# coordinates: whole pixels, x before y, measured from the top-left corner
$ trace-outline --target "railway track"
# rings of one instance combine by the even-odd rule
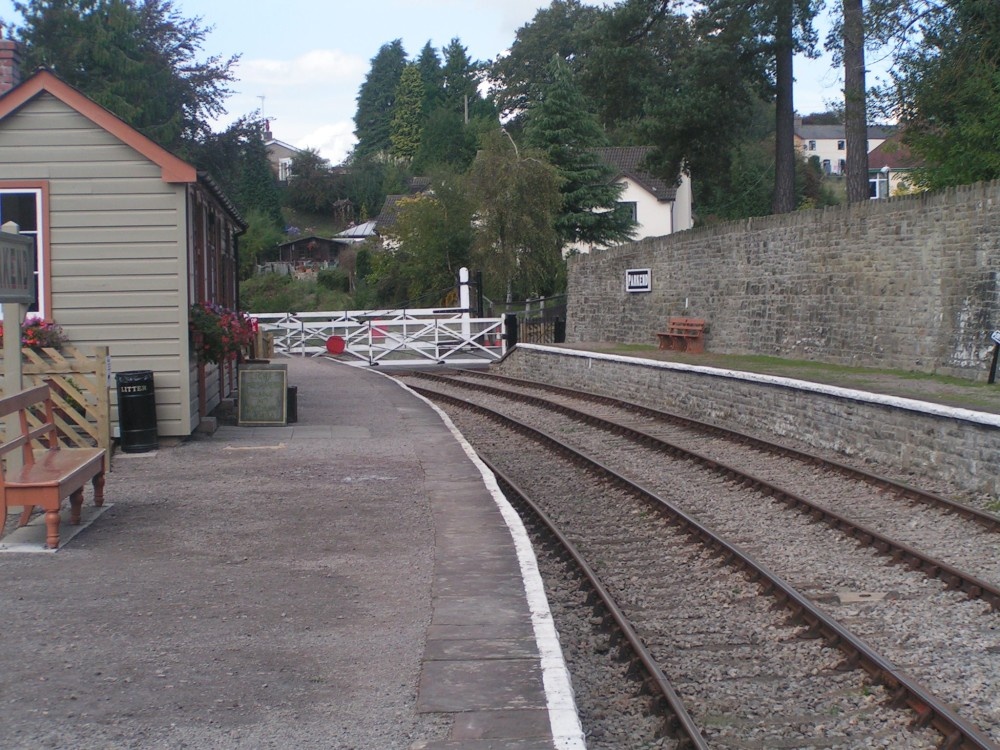
[[[580,471],[560,464],[538,474],[544,452],[495,424],[496,417],[469,416],[468,401],[484,401],[513,418],[542,428],[577,450],[597,457],[625,481],[638,477],[650,496],[668,500],[686,520],[668,525],[718,530],[723,539],[707,544],[730,559],[742,545],[756,558],[751,576],[767,578],[772,570],[780,583],[762,584],[802,618],[805,626],[759,621],[741,630],[745,638],[735,653],[730,645],[698,646],[663,613],[661,602],[684,602],[682,622],[697,622],[703,636],[726,627],[708,624],[713,613],[759,607],[759,596],[728,580],[718,589],[710,574],[683,595],[663,582],[699,569],[705,555],[668,563],[666,551],[690,547],[651,538],[641,524],[629,523],[623,537],[613,524],[633,520],[636,512],[600,493],[583,507],[555,500],[549,513],[567,525],[590,559],[617,560],[601,577],[629,603],[644,643],[681,661],[666,663],[688,676],[680,695],[697,694],[710,684],[755,685],[748,705],[766,705],[767,722],[741,715],[738,726],[757,726],[756,735],[793,746],[886,747],[997,747],[996,707],[997,625],[990,580],[966,573],[958,564],[918,561],[910,553],[924,554],[909,542],[901,546],[882,531],[875,535],[876,545],[909,566],[880,566],[856,544],[873,536],[871,528],[858,535],[814,508],[807,515],[789,514],[787,508],[801,509],[802,489],[820,487],[829,497],[870,493],[860,504],[869,510],[897,496],[907,509],[926,508],[996,542],[996,527],[988,519],[952,506],[944,498],[915,499],[913,488],[895,488],[879,477],[851,477],[851,472],[756,442],[704,433],[624,405],[600,404],[565,393],[542,395],[537,387],[522,383],[484,390],[481,377],[465,374],[417,387],[456,416],[462,430],[482,454],[520,477],[519,484],[557,497],[580,480]],[[825,728],[827,742],[805,739],[822,723],[809,711],[818,700],[829,716],[849,717],[857,733],[889,694],[904,695],[923,721],[931,721],[941,734],[933,741],[907,731],[904,745],[896,735],[886,744],[858,744],[861,737],[881,737],[898,730],[894,719],[858,732],[855,740],[836,740],[846,730]],[[821,655],[801,670],[785,675],[773,665],[798,664],[780,649],[799,643],[802,628],[845,650],[837,659]],[[713,746],[743,747],[739,728],[719,729],[745,705],[739,702],[715,710],[701,705],[692,713],[706,721]],[[826,678],[827,673],[847,683],[806,689],[802,704],[790,709],[772,702],[771,689]],[[687,672],[682,659],[714,650],[726,654],[726,678],[715,672]],[[780,647],[768,642],[762,662],[744,652],[755,651],[762,633],[780,633]],[[840,672],[841,661],[889,687],[876,688],[853,671]],[[803,718],[804,733],[773,719],[789,716]],[[745,478],[747,464],[772,472],[768,478]],[[744,662],[755,665],[763,679],[743,675]],[[944,582],[928,581],[924,574],[938,575],[945,565]],[[584,497],[596,490],[579,487],[569,497]],[[664,433],[673,432],[669,449],[663,448]],[[661,534],[661,524],[642,516]],[[963,589],[961,597],[946,586]],[[855,631],[864,639],[853,643]]]

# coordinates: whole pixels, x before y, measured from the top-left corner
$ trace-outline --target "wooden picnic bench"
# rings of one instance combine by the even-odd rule
[[[35,506],[45,510],[46,546],[53,549],[58,548],[60,512],[63,499],[69,497],[71,510],[70,523],[79,524],[86,483],[92,482],[95,506],[103,506],[104,496],[105,451],[101,448],[68,448],[60,445],[56,426],[53,421],[53,403],[48,385],[40,385],[0,399],[0,418],[7,420],[7,438],[0,446],[0,534],[4,529],[8,507],[22,506],[23,510],[19,526],[26,525]],[[16,450],[20,449],[20,466],[16,466]],[[19,426],[10,423],[16,413]]]
[[[704,335],[706,324],[705,319],[682,317],[669,317],[667,331],[656,334],[659,339],[659,350],[669,350],[693,353],[704,353]]]

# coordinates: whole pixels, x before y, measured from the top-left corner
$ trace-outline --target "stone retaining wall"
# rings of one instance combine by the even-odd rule
[[[930,194],[759,218],[654,238],[570,258],[568,266],[567,342],[654,343],[670,316],[702,317],[708,321],[707,350],[723,353],[769,355],[844,364],[952,374],[971,379],[986,380],[992,348],[988,333],[1000,327],[1000,183],[994,181]],[[652,292],[626,293],[624,279],[626,269],[651,268]]]
[[[966,491],[995,499],[1000,488],[1000,416],[772,376],[532,345],[519,345],[496,368],[502,374],[598,392],[705,421],[721,423],[738,430],[796,440],[820,450],[827,450],[898,468],[899,472],[917,477],[931,476]]]

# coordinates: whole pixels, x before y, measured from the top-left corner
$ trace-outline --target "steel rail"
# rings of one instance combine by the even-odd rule
[[[669,709],[671,716],[670,723],[675,732],[683,733],[691,748],[698,750],[708,750],[709,745],[668,679],[606,587],[575,546],[559,529],[554,522],[513,479],[486,458],[480,457],[497,478],[498,482],[510,499],[510,493],[518,505],[529,510],[546,532],[558,545],[564,556],[572,560],[618,629],[634,655],[633,663],[638,662],[646,672],[645,684],[651,692],[655,691]]]
[[[411,385],[412,389],[432,400],[440,400],[482,415],[536,441],[643,500],[662,513],[682,531],[716,553],[726,564],[743,572],[749,579],[758,583],[764,593],[771,596],[818,637],[845,654],[845,666],[863,669],[892,693],[894,702],[908,705],[917,715],[917,723],[922,726],[932,726],[943,735],[941,750],[1000,750],[1000,745],[995,744],[981,729],[959,715],[948,705],[910,675],[897,667],[845,627],[817,607],[811,600],[736,545],[726,541],[684,510],[549,434],[486,407],[440,392]]]
[[[981,599],[989,604],[992,610],[1000,612],[1000,586],[984,580],[831,510],[816,504],[804,497],[718,460],[665,441],[644,431],[532,395],[507,391],[489,385],[468,383],[439,374],[424,377],[502,396],[552,410],[628,438],[669,455],[698,464],[741,486],[757,491],[817,520],[882,554],[941,581],[950,589],[960,590],[971,599]]]
[[[461,374],[481,379],[494,379],[516,385],[546,390],[550,392],[614,406],[653,418],[688,427],[774,453],[833,470],[850,477],[859,478],[876,487],[891,491],[907,500],[933,505],[974,521],[991,532],[1000,533],[1000,516],[957,502],[934,493],[827,458],[821,457],[784,444],[773,442],[730,428],[606,395],[542,382],[471,370],[458,370]]]

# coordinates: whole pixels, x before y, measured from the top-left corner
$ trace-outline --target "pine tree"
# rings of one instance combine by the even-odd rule
[[[419,71],[424,93],[423,109],[425,116],[429,116],[431,112],[438,108],[442,103],[444,98],[444,78],[440,58],[429,40],[422,49],[415,65]]]
[[[541,101],[528,111],[525,132],[527,144],[544,152],[563,180],[561,191],[563,202],[555,225],[562,246],[577,244],[606,245],[624,241],[633,236],[635,224],[630,214],[616,209],[623,188],[612,181],[614,177],[612,168],[601,161],[595,149],[607,144],[606,137],[578,87],[567,63],[555,55],[550,64],[550,82],[543,91]]]
[[[415,65],[408,65],[402,75],[396,91],[392,118],[390,126],[391,156],[408,162],[412,160],[420,146],[424,117],[423,113],[424,91],[420,73]]]
[[[371,62],[371,68],[359,91],[355,116],[355,134],[358,140],[353,156],[359,159],[383,153],[389,153],[392,146],[390,134],[396,91],[406,65],[406,54],[401,41],[398,39],[382,46]]]

